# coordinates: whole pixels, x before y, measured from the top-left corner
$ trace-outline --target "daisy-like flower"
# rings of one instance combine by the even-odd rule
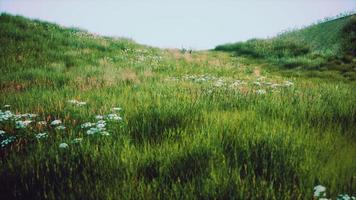
[[[48,137],[48,134],[46,133],[38,133],[38,135],[37,133],[35,137],[38,139],[40,139]]]
[[[54,126],[61,124],[63,122],[60,120],[55,120],[51,122],[51,125]]]
[[[66,143],[61,143],[60,145],[59,143],[59,148],[64,149],[68,148],[70,146]]]

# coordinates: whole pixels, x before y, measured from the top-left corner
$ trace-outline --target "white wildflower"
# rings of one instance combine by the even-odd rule
[[[101,134],[101,135],[105,136],[109,136],[110,134],[110,133],[106,131],[102,131]]]
[[[48,137],[48,134],[46,133],[38,133],[35,137],[38,139],[40,139]]]
[[[261,90],[257,90],[256,93],[260,95],[266,94],[266,90],[262,90],[261,88]]]
[[[73,142],[74,144],[82,142],[83,138],[76,138],[72,140],[72,144]]]
[[[58,130],[65,130],[67,128],[65,127],[66,126],[60,125],[55,128]]]
[[[6,139],[2,141],[1,141],[0,145],[2,146],[0,147],[5,147],[9,144],[15,141],[16,137],[15,136],[11,136]]]
[[[63,122],[60,120],[55,120],[51,122],[51,125],[54,126],[61,124]]]
[[[100,115],[96,115],[95,118],[96,120],[100,120],[104,119],[104,116]]]
[[[59,149],[60,148],[64,149],[69,147],[70,146],[66,143],[62,143],[59,145]]]
[[[15,127],[18,129],[22,128],[26,128],[32,121],[30,120],[26,120],[24,121],[16,121],[15,123]]]
[[[116,114],[108,114],[108,116],[107,116],[109,120],[120,121],[122,120],[122,118]]]
[[[89,128],[95,125],[95,123],[87,122],[81,125],[81,127],[82,129]]]
[[[284,85],[288,87],[295,85],[294,84],[294,83],[289,81],[285,81],[285,84]]]
[[[7,105],[9,104],[2,106],[7,109],[11,107],[11,105]]]
[[[120,107],[115,107],[110,110],[113,111],[118,112],[122,110],[122,108]]]
[[[39,121],[38,124],[43,126],[48,124],[47,123],[46,121],[45,121]]]
[[[4,136],[4,135],[6,132],[2,130],[0,130],[0,136]]]
[[[318,185],[314,187],[314,197],[325,197],[326,195],[326,187],[325,187],[321,185]]]

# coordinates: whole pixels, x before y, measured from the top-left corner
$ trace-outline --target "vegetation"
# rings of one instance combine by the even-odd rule
[[[282,66],[282,69],[305,69],[311,71],[333,71],[333,74],[338,73],[351,80],[356,80],[356,72],[354,68],[356,64],[354,59],[355,53],[356,15],[350,15],[309,26],[303,29],[291,31],[283,33],[276,37],[268,39],[253,39],[246,42],[242,42],[217,46],[215,50],[234,52],[238,55],[248,55],[255,58],[264,59],[277,66]]]
[[[0,106],[0,134],[1,143],[0,156],[0,199],[313,199],[313,187],[320,184],[328,187],[327,196],[333,198],[342,193],[355,195],[356,187],[356,122],[356,83],[346,76],[332,71],[315,71],[314,77],[301,76],[299,69],[290,69],[287,74],[276,71],[273,63],[265,62],[269,54],[273,55],[273,59],[282,58],[308,59],[314,50],[298,42],[286,44],[277,39],[252,41],[235,46],[239,53],[248,50],[255,45],[259,48],[270,43],[274,53],[254,50],[246,53],[262,59],[243,56],[232,56],[228,53],[215,51],[196,51],[188,53],[172,49],[163,50],[137,44],[127,39],[100,37],[81,30],[64,28],[54,24],[4,14],[0,15]]]

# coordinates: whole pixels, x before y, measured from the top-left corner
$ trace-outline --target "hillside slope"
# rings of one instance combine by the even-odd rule
[[[269,70],[271,65],[263,60],[250,57],[233,56],[229,53],[216,51],[183,52],[176,49],[160,49],[141,45],[127,39],[102,37],[87,32],[12,15],[1,14],[0,22],[0,199],[274,199],[313,199],[313,188],[317,185],[325,185],[328,197],[334,199],[341,193],[355,195],[356,153],[356,83],[351,81],[340,81],[339,77],[332,79],[299,76],[299,71],[292,70],[290,76],[283,76],[278,72]]]
[[[214,50],[233,52],[239,55],[248,55],[257,58],[262,58],[274,64],[290,69],[294,68],[312,70],[331,70],[341,74],[351,80],[356,80],[356,72],[355,68],[356,64],[355,58],[356,34],[356,15],[351,15],[337,19],[309,26],[300,30],[290,31],[279,35],[270,39],[255,39],[245,42],[241,42],[217,46]]]

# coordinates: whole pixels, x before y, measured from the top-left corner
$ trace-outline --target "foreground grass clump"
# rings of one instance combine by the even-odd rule
[[[125,39],[100,37],[83,31],[63,28],[53,24],[2,14],[0,18],[1,35],[0,72],[0,131],[1,146],[0,153],[0,196],[4,199],[217,199],[312,199],[317,189],[327,188],[327,196],[334,199],[341,194],[355,195],[356,142],[356,85],[354,81],[329,71],[318,71],[320,76],[309,77],[301,74],[301,70],[293,69],[282,73],[260,59],[232,56],[227,53],[210,51],[183,53],[178,50],[164,50],[143,46]],[[303,53],[303,48],[298,50],[298,42],[290,50],[282,44],[278,47],[282,56],[295,54],[295,49]]]

